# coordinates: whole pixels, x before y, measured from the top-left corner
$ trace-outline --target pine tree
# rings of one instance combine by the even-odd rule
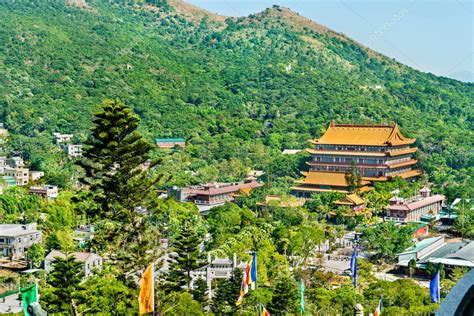
[[[185,287],[187,291],[191,291],[191,272],[201,267],[205,264],[203,255],[201,253],[200,248],[201,240],[192,226],[190,222],[185,222],[180,233],[177,237],[172,248],[175,253],[170,255],[171,256],[169,264],[169,268],[170,272],[167,278],[166,286],[165,286],[168,291],[181,291]]]
[[[203,308],[207,308],[209,304],[208,288],[206,280],[203,278],[198,278],[194,283],[195,288],[192,290],[193,299],[200,303],[200,304]]]
[[[99,251],[109,251],[120,264],[121,269],[126,273],[144,268],[156,257],[158,249],[157,235],[147,218],[136,211],[137,207],[142,207],[151,210],[156,206],[154,187],[159,178],[150,176],[149,172],[143,168],[144,163],[148,161],[149,154],[153,146],[145,140],[137,131],[139,120],[129,107],[119,101],[106,101],[100,112],[95,114],[90,138],[84,143],[83,159],[77,162],[84,170],[84,175],[78,179],[86,186],[87,191],[81,192],[79,207],[94,219],[97,230],[90,246]],[[155,161],[150,166],[154,167],[159,161]]]
[[[147,172],[143,170],[142,165],[148,160],[148,156],[153,146],[145,140],[137,131],[139,120],[137,116],[133,114],[132,110],[120,101],[106,101],[100,112],[95,114],[90,138],[84,143],[83,158],[78,163],[84,170],[85,174],[78,179],[88,187],[92,200],[97,204],[97,208],[89,209],[89,215],[100,219],[107,218],[126,223],[133,222],[136,206],[145,206],[149,201],[153,186],[156,181],[149,178]]]
[[[82,288],[80,284],[84,275],[81,262],[76,261],[72,255],[65,258],[55,258],[52,271],[49,276],[47,282],[50,287],[45,292],[42,298],[46,305],[46,308],[52,313],[63,313],[68,314],[72,311],[73,315],[77,315],[77,306],[80,296],[78,293]]]
[[[231,277],[227,280],[222,280],[218,281],[214,294],[211,308],[212,312],[218,315],[225,314],[235,314],[237,310],[236,302],[239,296],[242,279],[242,270],[237,268],[232,271]]]
[[[271,315],[285,315],[288,313],[293,313],[297,311],[298,301],[299,296],[298,287],[296,283],[289,277],[285,277],[278,280],[275,286],[273,294],[271,303],[268,308]]]

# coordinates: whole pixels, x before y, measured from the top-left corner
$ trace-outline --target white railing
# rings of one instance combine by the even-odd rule
[[[401,222],[406,222],[407,220],[407,218],[403,218],[393,217],[388,216],[384,217],[384,220],[392,221]]]

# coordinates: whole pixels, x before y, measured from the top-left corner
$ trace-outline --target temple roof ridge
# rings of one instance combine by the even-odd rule
[[[346,145],[377,146],[389,146],[408,145],[414,143],[416,139],[410,139],[403,136],[400,131],[398,124],[394,123],[389,125],[373,124],[337,124],[332,121],[323,135],[318,139],[312,141],[312,143],[321,144]]]

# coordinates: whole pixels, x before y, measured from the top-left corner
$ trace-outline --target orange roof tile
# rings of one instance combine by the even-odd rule
[[[410,160],[402,162],[401,162],[394,164],[389,164],[388,167],[391,168],[398,168],[400,167],[412,165],[417,163],[419,161],[415,159],[410,159]]]
[[[238,190],[236,194],[237,195],[249,196],[251,193],[253,189],[251,186],[247,186],[249,187],[243,187]]]
[[[346,193],[350,192],[348,190],[340,189],[326,189],[308,186],[299,186],[295,187],[290,187],[290,190],[302,191],[319,192],[335,192]]]
[[[391,178],[398,177],[400,177],[404,179],[410,178],[418,176],[422,174],[422,171],[417,169],[413,170],[412,170],[405,172],[388,176]]]
[[[315,185],[321,185],[336,186],[347,187],[348,185],[346,178],[346,173],[327,172],[309,171],[310,172],[301,173],[306,176],[304,180],[296,181],[297,183]],[[362,180],[362,185],[369,184],[369,181]]]
[[[408,148],[400,150],[393,150],[386,152],[391,156],[396,156],[400,155],[409,154],[413,153],[417,151],[417,148],[415,147],[411,148]]]
[[[290,187],[290,190],[301,191],[320,192],[332,192],[349,193],[349,189],[332,189],[334,188],[328,189],[315,187],[302,185],[300,186],[294,187]],[[373,190],[373,187],[364,186],[359,189],[360,192],[364,192],[368,191]]]
[[[343,198],[339,200],[334,202],[335,204],[342,205],[351,205],[355,206],[365,204],[365,200],[360,197],[356,194],[350,194],[348,195],[347,195]]]
[[[376,177],[371,177],[365,176],[367,177],[362,177],[363,180],[372,181],[388,181],[388,177],[384,176]]]
[[[410,139],[406,138],[401,134],[397,124],[389,125],[362,125],[340,124],[331,123],[325,133],[318,139],[313,141],[314,143],[321,144],[350,145],[384,146],[395,146],[414,143],[416,139]]]
[[[366,186],[362,186],[364,187],[359,188],[359,192],[365,192],[370,191],[375,189],[372,187]]]

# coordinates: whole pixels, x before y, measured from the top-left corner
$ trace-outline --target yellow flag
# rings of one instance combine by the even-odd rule
[[[140,287],[139,296],[139,314],[153,313],[154,309],[154,272],[153,263],[149,266],[148,266],[139,282]]]

